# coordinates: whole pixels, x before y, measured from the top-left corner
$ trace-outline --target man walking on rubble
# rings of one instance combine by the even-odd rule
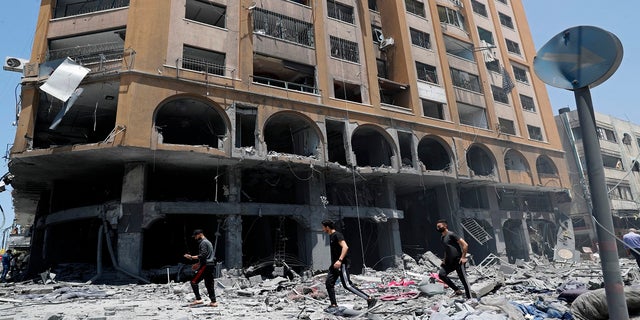
[[[339,277],[343,287],[353,293],[362,298],[367,300],[367,306],[370,310],[378,300],[368,295],[358,288],[354,286],[349,277],[348,267],[350,262],[348,254],[349,247],[346,242],[343,234],[335,230],[335,226],[333,220],[324,220],[322,223],[322,230],[330,236],[330,243],[331,265],[328,270],[326,281],[326,288],[330,299],[331,305],[325,311],[332,313],[337,311],[337,304],[335,292],[335,283]]]
[[[623,241],[627,248],[626,249],[627,255],[632,255],[635,259],[640,268],[640,234],[638,234],[636,229],[630,228],[628,233],[623,236]]]
[[[442,219],[437,221],[436,229],[441,235],[441,242],[444,248],[444,258],[442,261],[439,271],[439,278],[447,284],[454,292],[453,296],[460,296],[464,293],[459,288],[447,275],[455,270],[464,288],[466,297],[471,298],[470,291],[466,276],[465,265],[467,261],[466,255],[468,249],[468,245],[465,240],[454,233],[448,230],[448,225],[446,220]]]
[[[215,257],[212,244],[204,235],[202,229],[195,229],[192,235],[199,244],[199,252],[196,256],[188,254],[184,254],[184,257],[191,260],[198,260],[197,266],[194,270],[196,273],[190,282],[193,291],[195,295],[195,300],[189,305],[192,306],[203,304],[203,301],[199,292],[199,282],[204,279],[206,289],[211,301],[209,306],[213,307],[217,307],[216,297],[214,287],[214,281]]]

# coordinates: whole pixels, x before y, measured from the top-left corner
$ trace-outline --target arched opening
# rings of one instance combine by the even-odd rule
[[[198,99],[182,97],[168,101],[158,108],[155,118],[155,127],[159,136],[158,142],[168,144],[195,145],[203,145],[215,148],[221,148],[223,139],[227,136],[227,126],[224,117],[211,105],[207,102]]]
[[[265,142],[267,146],[267,150],[280,153],[294,154],[304,156],[318,156],[320,149],[320,140],[317,132],[316,126],[308,120],[297,114],[284,112],[273,115],[265,124],[264,131]]]
[[[528,164],[522,154],[517,151],[511,149],[506,152],[504,159],[505,167],[506,170],[523,171],[529,172],[529,168]]]
[[[356,129],[352,137],[352,148],[356,158],[356,164],[361,167],[368,166],[376,167],[381,166],[391,166],[391,158],[394,154],[394,149],[388,141],[376,128],[369,126],[364,126]]]
[[[449,170],[451,167],[451,163],[450,152],[444,147],[442,143],[433,138],[425,137],[419,142],[418,147],[418,158],[423,164],[426,170]]]
[[[536,167],[538,174],[542,174],[556,176],[557,174],[557,170],[555,166],[552,161],[545,156],[539,156],[536,161]]]
[[[477,145],[472,145],[468,150],[466,156],[468,165],[475,175],[484,176],[488,176],[494,174],[494,162],[492,158],[488,152],[483,148]]]

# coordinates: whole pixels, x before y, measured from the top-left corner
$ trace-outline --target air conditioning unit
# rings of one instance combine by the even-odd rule
[[[4,61],[3,69],[7,71],[22,72],[23,72],[25,64],[29,62],[27,59],[18,58],[14,57],[6,57]]]

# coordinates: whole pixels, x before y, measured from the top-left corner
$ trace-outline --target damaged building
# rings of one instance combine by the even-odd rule
[[[322,219],[335,219],[350,245],[354,269],[394,267],[403,252],[416,257],[427,251],[441,252],[435,221],[447,218],[451,229],[463,235],[476,262],[492,254],[514,261],[537,255],[553,259],[561,251],[563,258],[571,258],[574,240],[569,213],[569,181],[561,144],[544,84],[531,72],[535,50],[521,0],[358,1],[262,0],[117,0],[42,0],[31,57],[24,67],[17,133],[9,155],[16,220],[31,242],[29,268],[33,273],[64,262],[100,263],[139,277],[146,270],[184,263],[182,253],[195,250],[190,231],[200,227],[215,244],[217,255],[226,268],[262,267],[321,270],[329,264],[328,241],[320,228]]]

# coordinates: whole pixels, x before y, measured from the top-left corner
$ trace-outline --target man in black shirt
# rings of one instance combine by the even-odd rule
[[[189,305],[193,306],[202,304],[203,301],[199,292],[199,282],[204,279],[206,289],[211,301],[209,306],[214,307],[218,306],[216,299],[214,288],[214,277],[213,275],[215,267],[215,256],[213,250],[213,246],[209,240],[204,235],[202,229],[195,229],[192,236],[199,242],[199,254],[195,256],[188,254],[184,254],[184,257],[191,260],[198,260],[198,263],[195,275],[190,282],[196,299]]]
[[[367,300],[367,304],[368,308],[372,308],[378,300],[368,295],[358,288],[354,286],[349,277],[348,268],[350,261],[348,255],[348,247],[343,234],[335,230],[334,222],[330,220],[324,220],[322,223],[322,231],[330,235],[330,246],[331,260],[332,264],[329,268],[326,281],[326,288],[332,305],[325,311],[332,312],[337,309],[337,303],[335,293],[335,283],[340,277],[343,287],[360,297]]]
[[[469,286],[466,277],[465,264],[467,260],[466,256],[468,248],[466,241],[454,233],[448,230],[447,220],[442,219],[437,221],[436,230],[441,233],[441,242],[444,248],[444,258],[442,261],[439,271],[439,278],[447,284],[450,288],[454,290],[454,296],[459,296],[463,294],[459,288],[447,275],[455,270],[465,290],[465,294],[467,298],[471,298]]]

